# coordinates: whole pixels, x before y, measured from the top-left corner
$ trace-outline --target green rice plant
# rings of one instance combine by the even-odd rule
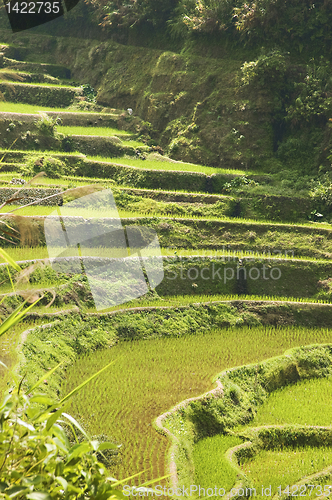
[[[219,250],[193,249],[178,249],[175,251],[171,249],[161,247],[161,254],[166,257],[181,258],[195,258],[199,257],[206,258],[223,258],[230,261],[237,259],[266,259],[272,262],[290,261],[297,262],[304,262],[303,261],[319,263],[328,263],[330,260],[311,258],[304,256],[300,256],[294,257],[288,254],[278,258],[262,252],[248,252],[239,250],[230,251],[229,249]],[[20,246],[18,247],[11,247],[7,249],[7,253],[16,261],[19,261],[48,258],[47,246],[25,247]],[[110,257],[110,249],[103,247],[95,247],[90,250],[91,256]],[[76,251],[68,249],[68,255],[76,255]],[[117,256],[115,247],[112,251],[112,255]],[[59,253],[63,250],[60,247],[56,249]],[[122,255],[120,248],[118,256]],[[3,262],[0,254],[0,263]],[[149,254],[147,250],[145,255]],[[154,251],[151,251],[152,256]]]
[[[69,108],[63,108],[45,107],[38,105],[33,105],[20,103],[4,102],[0,102],[0,111],[5,112],[27,113],[36,114],[40,111],[57,111],[61,112],[68,111],[73,111]],[[89,111],[77,110],[76,109],[72,112],[77,113],[89,113]]]
[[[8,388],[8,387],[12,382],[11,370],[16,366],[19,360],[19,353],[18,349],[21,343],[21,336],[23,332],[42,323],[43,320],[39,319],[31,319],[25,316],[24,321],[20,322],[10,329],[10,331],[4,336],[0,337],[0,360],[6,365],[8,369],[0,366],[0,394],[3,395]],[[5,317],[1,310],[1,318]]]
[[[117,442],[123,444],[122,461],[114,470],[118,476],[125,470],[131,474],[144,468],[144,458],[153,468],[145,477],[156,477],[164,474],[165,460],[167,445],[165,438],[156,433],[151,424],[156,417],[186,398],[199,395],[212,388],[211,378],[221,371],[231,367],[259,361],[282,353],[289,348],[314,342],[330,342],[330,330],[289,327],[277,329],[270,327],[223,329],[215,332],[176,338],[165,338],[132,342],[122,342],[110,349],[103,350],[79,359],[67,372],[62,391],[66,392],[89,373],[113,359],[118,359],[111,378],[102,375],[89,390],[85,390],[73,400],[71,411],[78,419],[84,421],[91,433],[102,432],[111,436]],[[167,321],[163,322],[166,335],[167,329]]]
[[[265,488],[271,486],[271,498],[278,492],[278,487],[281,487],[279,491],[283,491],[287,486],[291,486],[302,478],[320,471],[328,466],[332,464],[332,447],[299,447],[295,448],[276,450],[263,450],[251,460],[242,464],[242,469],[252,482],[259,498],[266,498],[266,494],[262,495],[262,484]],[[322,490],[314,488],[312,491],[312,496],[317,498]],[[331,481],[322,481],[322,485],[331,483]],[[310,496],[308,488],[307,495],[300,496]],[[293,488],[289,488],[291,493]]]
[[[131,158],[126,156],[124,157],[114,157],[106,158],[99,156],[88,157],[86,158],[96,161],[106,161],[110,163],[115,163],[139,168],[155,170],[165,170],[197,172],[209,175],[214,174],[220,174],[245,175],[244,171],[237,170],[223,169],[182,162],[167,161],[146,159],[146,160]]]
[[[254,419],[250,422],[250,426],[257,427],[262,425],[285,424],[316,425],[330,426],[332,423],[332,407],[331,403],[332,397],[332,384],[331,378],[325,378],[321,379],[314,379],[301,381],[296,384],[278,390],[271,393],[267,400],[260,406]]]
[[[36,126],[39,131],[42,135],[49,136],[54,136],[57,123],[57,119],[50,116],[43,112],[40,112],[40,119],[36,122]]]
[[[249,219],[230,218],[226,216],[217,217],[214,215],[205,215],[203,220],[209,221],[222,221],[234,224],[233,226],[245,224],[247,225],[254,224],[265,227],[264,225],[272,226],[276,231],[280,228],[290,228],[294,230],[304,228],[315,228],[331,230],[331,225],[327,224],[311,223],[313,224],[302,224],[292,225],[279,223]],[[181,217],[167,217],[156,210],[150,211],[148,215],[145,214],[145,210],[142,212],[134,210],[128,210],[119,208],[118,213],[121,218],[132,218],[148,220],[158,218],[167,220],[171,219],[175,221],[187,220],[195,221],[202,220],[202,216],[200,215],[190,214],[189,216],[185,214],[181,214]],[[33,205],[33,210],[31,207],[23,208],[11,205],[11,209],[20,210],[19,215],[34,215],[38,216],[47,215],[53,210],[52,207]],[[96,211],[90,213],[82,212],[82,216],[87,217],[96,217],[105,216],[105,213],[102,215]],[[9,210],[1,209],[3,214]],[[291,245],[292,241],[288,238],[287,242]]]
[[[199,485],[206,490],[212,486],[214,491],[214,485],[224,488],[227,493],[237,481],[237,472],[226,459],[225,454],[228,449],[240,444],[243,442],[239,437],[219,435],[212,438],[206,438],[199,441],[195,446],[193,455],[195,466],[195,484]]]
[[[44,87],[53,88],[58,87],[56,88],[67,89],[65,88],[72,89],[77,89],[77,87],[75,87],[67,85],[62,85],[46,83],[36,83],[32,82],[26,83],[21,83],[15,82],[15,85],[28,86]],[[0,74],[0,83],[7,83],[7,81],[2,79]]]
[[[85,127],[81,126],[58,126],[57,131],[66,135],[82,135],[105,136],[123,136],[124,138],[127,136],[131,136],[134,135],[130,132],[110,127],[95,127],[89,126]]]

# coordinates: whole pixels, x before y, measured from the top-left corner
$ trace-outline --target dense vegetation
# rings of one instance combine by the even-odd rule
[[[102,19],[104,25],[110,25],[115,28],[131,28],[136,25],[149,24],[156,26],[160,29],[167,29],[175,36],[187,37],[194,33],[217,33],[221,38],[224,33],[235,38],[238,32],[239,37],[250,43],[281,44],[285,46],[290,43],[298,47],[301,52],[309,42],[312,46],[316,44],[327,49],[331,41],[330,23],[331,19],[331,4],[329,0],[320,0],[314,3],[310,0],[292,0],[288,2],[281,0],[259,0],[255,2],[245,2],[241,0],[223,0],[219,1],[211,0],[168,0],[162,3],[155,0],[131,0],[127,2],[120,0],[86,0],[86,4],[90,4],[95,8]]]
[[[19,390],[14,389],[0,412],[3,434],[17,442],[17,452],[9,446],[16,468],[20,466],[18,454],[33,441],[37,457],[51,464],[43,471],[36,462],[36,477],[22,480],[22,489],[10,491],[17,499],[49,500],[43,489],[50,488],[52,498],[62,498],[69,475],[85,498],[107,498],[115,491],[97,490],[108,473],[122,478],[145,470],[143,477],[131,481],[132,485],[176,470],[179,482],[207,487],[220,482],[225,488],[270,486],[283,499],[286,494],[277,489],[310,481],[318,494],[324,482],[331,483],[331,452],[330,401],[332,289],[331,265],[332,247],[332,130],[331,1],[233,0],[86,0],[60,19],[21,35],[8,32],[5,18],[0,18],[0,135],[0,236],[2,244],[0,271],[0,316],[3,321],[26,301],[39,303],[0,343],[3,363],[24,378]],[[128,269],[99,283],[101,295],[120,290],[123,301],[105,300],[103,310],[96,304],[91,277],[84,269],[80,243],[64,249],[59,238],[50,250],[44,228],[48,215],[61,216],[61,228],[84,235],[87,226],[107,231],[120,218],[127,235],[138,226],[145,244],[143,228],[157,236],[165,279],[144,294],[131,295],[139,288]],[[93,437],[75,445],[72,431],[55,423],[63,408],[59,400],[86,377],[112,360],[113,366],[76,396],[70,410]],[[92,263],[124,255],[117,245],[110,249],[105,238],[85,248]],[[67,206],[71,201],[111,189],[115,206]],[[54,464],[41,443],[55,457],[64,456],[69,470],[56,465],[59,475],[52,483]],[[11,374],[1,365],[0,390],[3,394],[12,383]],[[61,253],[65,263],[62,269],[43,260]],[[28,396],[38,381],[44,392],[29,400]],[[24,423],[16,435],[10,423],[18,416]],[[84,474],[88,467],[93,473],[84,494]],[[39,414],[34,403],[46,404],[46,412]],[[76,451],[79,474],[72,476]],[[65,495],[75,497],[77,491],[68,487]],[[31,428],[30,418],[38,420],[38,426]],[[219,385],[210,391],[212,377]],[[111,441],[111,452],[101,452]],[[175,485],[174,475],[167,484]]]

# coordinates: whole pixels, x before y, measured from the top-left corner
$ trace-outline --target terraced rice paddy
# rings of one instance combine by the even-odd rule
[[[206,438],[199,441],[194,449],[194,459],[196,475],[195,476],[195,484],[199,485],[206,490],[217,485],[228,493],[237,481],[237,471],[233,469],[226,459],[225,455],[228,449],[241,444],[242,440],[235,436],[229,436],[219,435],[212,438]]]
[[[94,127],[64,126],[58,126],[57,131],[66,135],[80,135],[109,136],[113,136],[115,135],[119,137],[122,136],[124,137],[133,135],[129,131],[119,131],[119,129],[108,127],[107,128],[103,127]]]
[[[293,491],[295,496],[312,497],[314,498],[324,494],[324,485],[330,485],[332,480],[322,481],[319,486],[314,485],[310,488],[297,488],[293,485],[299,481],[302,477],[309,476],[324,469],[332,463],[332,451],[331,447],[314,448],[307,447],[303,448],[297,448],[285,449],[278,451],[263,451],[253,460],[249,462],[243,467],[243,471],[250,477],[257,492],[257,497],[266,498],[267,494],[261,495],[262,485],[266,486],[264,489],[271,487],[271,497],[280,491],[284,491],[288,487],[291,496]]]
[[[176,161],[160,153],[161,149],[147,146],[145,134],[140,132],[141,120],[122,109],[111,109],[88,103],[74,93],[69,69],[59,66],[49,68],[58,78],[57,83],[36,83],[44,78],[37,63],[29,73],[33,83],[14,83],[22,93],[22,102],[9,102],[18,99],[13,92],[0,102],[0,126],[0,176],[1,188],[18,189],[17,177],[30,181],[33,174],[26,175],[26,163],[46,157],[61,162],[71,175],[55,174],[58,178],[39,177],[31,187],[29,194],[37,200],[45,187],[67,189],[93,184],[112,189],[119,211],[82,209],[78,215],[87,219],[120,216],[124,226],[131,223],[154,228],[158,236],[165,263],[174,269],[197,256],[203,266],[214,259],[241,266],[249,265],[250,258],[262,265],[266,263],[283,266],[285,277],[271,286],[265,277],[255,280],[237,278],[234,286],[219,294],[212,281],[191,282],[180,289],[172,284],[161,293],[155,292],[107,309],[109,316],[99,316],[91,305],[91,292],[81,275],[58,275],[47,269],[16,284],[7,279],[0,283],[0,294],[7,295],[1,310],[2,318],[24,298],[12,294],[13,287],[23,294],[29,288],[47,296],[35,309],[35,316],[30,316],[5,339],[0,339],[1,358],[11,369],[22,357],[18,352],[19,336],[25,329],[79,313],[73,320],[84,323],[93,318],[113,318],[115,327],[120,324],[121,334],[113,347],[84,355],[87,346],[78,343],[77,352],[71,351],[72,365],[58,377],[64,382],[57,390],[64,394],[111,361],[115,364],[74,398],[69,411],[94,435],[103,434],[123,446],[116,465],[111,467],[110,475],[122,478],[145,470],[139,482],[169,473],[166,459],[171,441],[156,432],[153,423],[157,417],[185,399],[199,395],[213,388],[212,380],[223,370],[279,355],[291,347],[331,342],[330,330],[314,327],[329,324],[330,306],[332,299],[331,277],[332,227],[328,220],[322,223],[316,222],[307,190],[295,201],[285,195],[285,185],[274,174],[242,168],[223,168]],[[282,424],[331,425],[330,401],[332,394],[330,379],[301,382],[272,393],[248,426],[235,429],[238,434],[256,426]],[[311,448],[307,446],[262,451],[251,460],[241,464],[260,494],[262,484],[272,486],[272,493],[332,464],[332,447]],[[193,448],[195,482],[207,488],[218,484],[229,490],[238,479],[238,473],[225,458],[225,452],[244,441],[237,435],[219,435],[198,441]],[[16,262],[48,258],[48,252],[43,239],[25,244],[24,235],[28,222],[37,227],[33,216],[47,216],[58,208],[36,204],[23,208],[17,205],[3,206],[1,214],[14,210],[23,229],[19,245],[3,240],[6,250]],[[176,334],[170,318],[184,307],[222,301],[229,305],[222,324],[234,326],[211,331],[211,325],[202,331],[192,317],[178,320]],[[44,135],[31,125],[31,115],[41,111],[65,112],[62,123]],[[59,346],[51,334],[46,346],[52,345],[50,363],[67,354],[68,344]],[[47,307],[49,288],[56,294],[61,286],[63,304]],[[148,308],[149,318],[129,321],[140,308]],[[1,369],[0,392],[4,392],[11,377]],[[13,61],[7,71],[20,75],[23,61]],[[105,248],[91,249],[91,256],[109,256],[109,250]],[[44,373],[49,369],[40,357],[35,368]],[[88,153],[73,150],[86,147],[85,141],[92,146]],[[73,145],[71,136],[81,138],[81,147]],[[75,347],[76,338],[71,331],[69,342]],[[29,54],[29,60],[40,60],[38,54]],[[64,96],[55,105],[54,94]],[[63,204],[60,212],[72,215]],[[41,350],[37,335],[36,345],[31,350]],[[180,331],[192,332],[191,336],[181,336]],[[146,339],[149,322],[149,334],[158,338]],[[1,113],[19,113],[18,117],[5,115]],[[113,135],[120,140],[107,140]],[[121,323],[127,313],[129,320]],[[37,97],[38,87],[43,98]],[[252,294],[249,287],[256,284]],[[185,425],[179,432],[187,432]]]
[[[330,402],[332,399],[332,381],[329,376],[328,378],[307,380],[273,392],[268,399],[259,409],[255,417],[250,424],[250,426],[257,427],[262,425],[283,424],[318,425],[327,426],[331,425],[332,419],[332,406]]]
[[[244,435],[247,429],[265,426],[293,424],[300,426],[331,426],[332,412],[330,403],[332,391],[331,376],[326,378],[303,380],[299,382],[272,392],[264,403],[258,407],[257,413],[247,426],[239,426],[233,430],[235,434]],[[271,486],[272,496],[283,491],[288,487],[296,496],[297,491],[294,485],[302,478],[321,471],[331,465],[331,447],[325,446],[290,446],[286,445],[276,449],[263,449],[250,458],[241,462],[241,469],[246,474],[259,497],[269,496],[268,492],[262,495],[262,485],[265,489]],[[239,436],[216,435],[215,437],[201,440],[195,448],[194,454],[196,475],[197,481],[202,481],[204,486],[211,485],[217,477],[221,478],[230,489],[236,483],[236,475],[226,458],[226,452],[231,448],[239,444]],[[319,496],[320,486],[332,484],[329,478],[322,478],[319,482],[307,480],[307,484],[313,483],[311,494],[308,488],[301,489],[302,496]],[[220,464],[219,475],[214,472],[211,456],[219,458],[214,462]],[[231,486],[224,480],[230,476],[234,482]]]
[[[37,113],[40,111],[52,111],[58,112],[56,111],[62,112],[64,111],[64,107],[45,106],[30,104],[21,103],[15,102],[1,101],[0,104],[0,112],[23,113],[30,113],[32,114]],[[89,113],[89,110],[75,109],[74,112],[77,113]],[[92,113],[95,111],[91,111]]]
[[[103,157],[98,155],[93,157],[87,157],[95,161],[102,161],[112,163],[119,163],[143,169],[160,170],[171,170],[176,171],[197,172],[209,175],[214,174],[235,175],[239,176],[252,174],[245,171],[217,168],[182,162],[170,161],[161,157],[157,160],[143,159],[127,157],[123,158],[113,157]]]
[[[101,351],[80,360],[68,371],[63,389],[63,395],[91,373],[113,360],[117,361],[108,373],[102,375],[73,400],[70,410],[77,418],[83,419],[92,434],[105,433],[123,445],[122,462],[114,470],[119,477],[129,476],[142,470],[149,469],[148,478],[161,477],[165,472],[165,454],[168,444],[167,440],[156,433],[152,425],[154,419],[159,415],[184,399],[202,394],[212,388],[211,379],[219,372],[230,367],[258,361],[281,353],[294,346],[330,342],[330,331],[320,329],[292,328],[278,329],[270,328],[240,328],[217,331],[211,334],[195,335],[186,338],[149,340],[121,343],[111,349]]]

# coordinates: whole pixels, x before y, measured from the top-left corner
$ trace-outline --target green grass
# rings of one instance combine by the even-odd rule
[[[223,488],[228,492],[237,481],[237,474],[225,457],[226,450],[244,442],[239,438],[232,436],[219,435],[212,438],[206,438],[201,440],[195,445],[194,450],[195,476],[195,484],[207,489],[218,485]]]
[[[69,108],[63,108],[45,107],[38,105],[34,105],[19,103],[15,103],[4,101],[0,101],[0,111],[5,112],[10,112],[35,114],[39,111],[52,111],[80,113],[90,113],[89,111],[79,110],[73,110]],[[96,113],[93,110],[92,113]]]
[[[64,176],[63,178],[55,179],[51,179],[47,177],[39,177],[31,186],[32,188],[41,187],[48,187],[53,188],[57,187],[65,189],[69,189],[74,187],[83,186],[94,184],[99,184],[103,185],[106,189],[114,187],[114,182],[111,180],[95,178],[78,177],[68,176]],[[0,173],[0,183],[4,184],[8,184],[13,178],[22,178],[22,173],[18,171],[13,171],[9,173]],[[32,178],[27,176],[23,178],[28,182]],[[4,187],[16,187],[10,184]],[[0,167],[1,169],[1,162]]]
[[[20,341],[20,336],[22,332],[41,323],[41,320],[27,320],[19,323],[10,329],[5,335],[0,338],[0,360],[7,366],[8,370],[1,366],[0,367],[0,394],[4,394],[12,384],[13,379],[10,370],[13,369],[16,364],[19,360],[18,346]],[[1,314],[2,319],[4,316],[3,312]]]
[[[266,402],[259,408],[255,418],[251,421],[250,426],[258,427],[262,425],[283,424],[319,425],[330,426],[332,423],[332,382],[331,378],[326,378],[301,381],[294,385],[289,386],[276,391],[271,394]]]
[[[53,88],[70,89],[76,89],[79,87],[75,87],[67,85],[63,85],[47,83],[43,83],[23,82],[16,82],[18,81],[12,82],[11,80],[10,85],[30,86],[43,87]],[[8,84],[8,81],[0,79],[0,83]]]
[[[249,173],[244,171],[225,169],[203,166],[195,164],[178,162],[163,161],[160,159],[149,160],[149,159],[144,160],[127,157],[109,157],[107,158],[100,156],[87,157],[90,159],[96,161],[115,163],[144,169],[155,170],[177,171],[196,172],[208,175],[220,173],[218,174],[249,175]]]
[[[149,468],[148,478],[161,477],[165,472],[165,455],[167,448],[167,440],[156,432],[151,425],[154,419],[177,403],[189,397],[197,396],[212,388],[211,378],[227,368],[260,361],[270,357],[280,355],[286,350],[299,345],[330,342],[331,335],[329,330],[288,327],[277,329],[260,327],[250,328],[222,329],[211,333],[186,337],[130,342],[122,342],[110,349],[100,351],[77,361],[67,372],[62,391],[64,395],[89,375],[113,360],[115,364],[108,374],[103,374],[75,397],[69,411],[87,426],[92,434],[104,433],[124,445],[122,463],[111,470],[115,477],[125,477]]]
[[[262,484],[266,487],[271,486],[272,496],[277,493],[279,485],[283,491],[288,486],[292,485],[304,477],[316,473],[332,464],[332,447],[322,447],[314,448],[308,447],[300,448],[295,448],[279,450],[263,450],[252,460],[242,465],[243,472],[252,480],[253,484],[256,489],[258,497],[262,497],[261,492]],[[313,499],[318,497],[320,489],[314,488],[312,494]],[[326,481],[321,484],[331,484],[331,481]],[[298,491],[296,496],[300,496]],[[264,494],[263,498],[267,498]],[[290,488],[291,493],[293,488]],[[295,488],[294,493],[296,494]]]
[[[317,259],[304,257],[297,257],[295,258],[288,254],[280,257],[273,257],[267,253],[261,252],[229,251],[227,248],[223,250],[188,249],[178,249],[175,253],[173,249],[165,248],[161,248],[161,255],[168,257],[175,257],[193,258],[197,257],[208,258],[224,258],[230,262],[234,261],[238,258],[244,259],[264,259],[275,262],[286,261],[304,261],[322,263],[326,263],[330,260]],[[15,261],[19,261],[48,258],[47,246],[27,247],[22,247],[12,247],[5,249]],[[116,257],[123,254],[123,249],[100,247],[88,249],[91,256],[108,257]],[[77,250],[68,249],[68,255],[77,255]],[[62,253],[63,249],[59,247],[53,250]],[[151,251],[150,255],[155,255],[155,251]],[[0,256],[0,263],[5,261]],[[134,248],[130,253],[135,253]]]
[[[265,225],[274,226],[276,230],[283,227],[288,227],[293,229],[306,227],[313,228],[327,229],[332,230],[332,225],[327,223],[315,223],[301,224],[283,223],[272,221],[264,221],[253,219],[232,218],[227,216],[221,216],[217,217],[214,215],[204,215],[204,217],[192,213],[188,216],[182,213],[181,216],[172,217],[164,214],[157,210],[151,210],[147,213],[147,207],[143,207],[142,211],[138,210],[128,210],[119,208],[118,212],[120,217],[123,218],[151,219],[153,218],[181,220],[205,220],[230,222],[234,224],[254,224],[263,226]],[[55,207],[44,206],[35,204],[28,207],[17,210],[17,215],[32,216],[39,216],[48,215],[55,210]],[[110,215],[105,215],[105,211],[91,210],[86,211],[79,214],[86,217],[110,217]],[[1,209],[0,213],[6,213],[14,209],[18,209],[19,205],[10,205]],[[69,215],[70,210],[68,207],[67,210]],[[76,185],[75,180],[71,183]],[[56,184],[57,179],[53,181]],[[68,182],[64,185],[68,186]],[[93,185],[93,179],[91,183]]]
[[[324,304],[324,303],[328,304],[331,302],[316,299],[278,296],[260,295],[225,295],[186,295],[168,296],[164,298],[140,299],[130,301],[118,306],[114,306],[107,309],[103,312],[109,311],[124,310],[124,309],[140,307],[170,307],[185,306],[191,304],[198,304],[214,302],[233,301],[255,301],[262,302],[260,301],[273,302],[291,302]],[[95,312],[95,309],[87,309],[87,312]]]
[[[132,136],[133,134],[127,131],[120,130],[115,128],[107,127],[93,127],[89,126],[85,127],[81,126],[57,126],[57,131],[64,134],[69,135],[82,135],[105,136]]]
[[[167,204],[162,202],[154,202],[150,203],[149,200],[144,199],[141,201],[130,204],[133,208],[132,210],[123,208],[115,210],[80,209],[79,214],[77,209],[72,209],[64,205],[61,209],[62,215],[79,215],[88,218],[118,217],[125,218],[148,218],[168,217],[173,216],[168,212],[172,212],[172,206],[175,213],[177,211],[175,202],[171,207],[167,208]],[[17,215],[32,216],[46,216],[56,210],[56,207],[39,205],[35,204],[21,209],[18,205],[12,205],[4,207],[0,210],[0,213],[6,213],[12,210],[16,210]],[[211,215],[205,214],[204,219],[215,220],[230,220],[227,217],[217,216],[213,212],[213,206],[211,206],[206,209],[210,209],[212,213]],[[197,220],[202,217],[197,214],[191,213],[187,215],[186,213],[181,213],[180,218],[183,219],[193,219]],[[153,204],[154,210],[150,209]],[[179,216],[178,212],[175,216]],[[194,207],[191,212],[195,210]]]

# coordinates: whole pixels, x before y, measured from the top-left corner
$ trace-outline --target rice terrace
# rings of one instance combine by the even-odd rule
[[[0,6],[0,239],[0,498],[40,500],[130,498],[249,498],[332,497],[332,39],[332,0],[259,0],[247,3],[242,0],[92,0],[37,3],[40,17],[24,17],[25,2],[10,1]],[[54,16],[47,18],[49,4]]]

